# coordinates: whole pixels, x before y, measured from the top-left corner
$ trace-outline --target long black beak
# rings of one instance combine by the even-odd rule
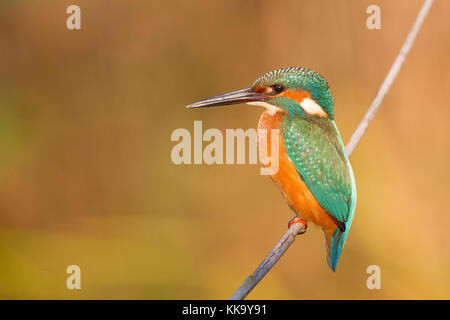
[[[258,101],[260,101],[265,97],[261,93],[253,92],[251,88],[246,88],[248,89],[244,89],[215,96],[201,100],[186,106],[186,108],[194,108],[207,107],[229,105],[243,103]]]

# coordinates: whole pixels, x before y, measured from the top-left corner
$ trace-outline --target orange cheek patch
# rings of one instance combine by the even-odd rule
[[[304,110],[308,114],[327,118],[328,116],[321,106],[312,98],[309,92],[301,90],[288,90],[281,93],[277,96],[283,96],[288,98],[293,101],[297,102]]]
[[[310,98],[310,93],[302,90],[288,90],[283,92],[278,96],[284,96],[298,103],[299,104],[301,104],[305,98]]]

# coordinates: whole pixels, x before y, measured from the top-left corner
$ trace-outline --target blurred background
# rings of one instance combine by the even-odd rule
[[[203,128],[255,128],[262,109],[244,106],[186,111],[185,105],[205,97],[249,86],[261,74],[280,67],[303,66],[316,70],[326,78],[334,95],[336,121],[346,142],[368,108],[421,8],[422,0],[376,1],[137,1],[100,0],[94,1],[0,1],[0,299],[94,298],[117,299],[227,299],[280,239],[293,215],[269,177],[259,175],[259,165],[174,165],[171,161],[171,132],[179,127],[193,131],[193,120],[203,120]],[[401,71],[369,129],[350,159],[357,179],[358,199],[355,220],[335,274],[327,268],[322,230],[312,225],[248,297],[254,299],[450,299],[450,214],[450,127],[450,59],[450,1],[436,1]],[[66,29],[66,7],[72,4],[81,6],[82,30]],[[81,267],[81,290],[66,289],[66,267],[75,263]],[[381,9],[381,30],[366,29],[367,7],[377,3]],[[381,267],[381,290],[368,290],[366,269],[370,264]]]

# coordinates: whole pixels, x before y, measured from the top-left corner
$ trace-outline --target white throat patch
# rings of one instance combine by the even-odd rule
[[[262,106],[262,107],[266,108],[268,114],[272,116],[276,114],[276,112],[280,112],[284,110],[282,109],[266,102],[258,101],[254,101],[256,102],[247,102],[248,105]]]

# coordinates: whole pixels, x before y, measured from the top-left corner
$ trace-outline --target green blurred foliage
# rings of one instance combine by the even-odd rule
[[[270,179],[259,175],[258,165],[175,165],[170,161],[171,133],[175,128],[193,129],[193,120],[203,120],[203,128],[255,128],[262,109],[242,106],[203,110],[186,110],[183,106],[201,98],[249,86],[260,74],[280,67],[301,66],[315,69],[329,81],[335,100],[336,119],[346,142],[374,97],[421,6],[422,0],[375,1],[381,8],[382,30],[366,29],[366,9],[373,1],[138,1],[76,1],[82,9],[82,31],[69,31],[66,27],[66,7],[75,1],[47,1],[1,1],[0,6],[0,299],[30,298],[227,299],[281,237],[292,214]],[[376,118],[351,159],[357,181],[358,202],[355,220],[336,274],[327,268],[321,229],[311,226],[248,298],[253,299],[366,299],[450,298],[449,169],[450,157],[449,110],[450,62],[449,23],[450,1],[436,1],[406,62]],[[82,272],[82,290],[68,291],[65,286],[67,265],[78,264]],[[366,289],[366,267],[373,264],[382,267],[382,290]]]

